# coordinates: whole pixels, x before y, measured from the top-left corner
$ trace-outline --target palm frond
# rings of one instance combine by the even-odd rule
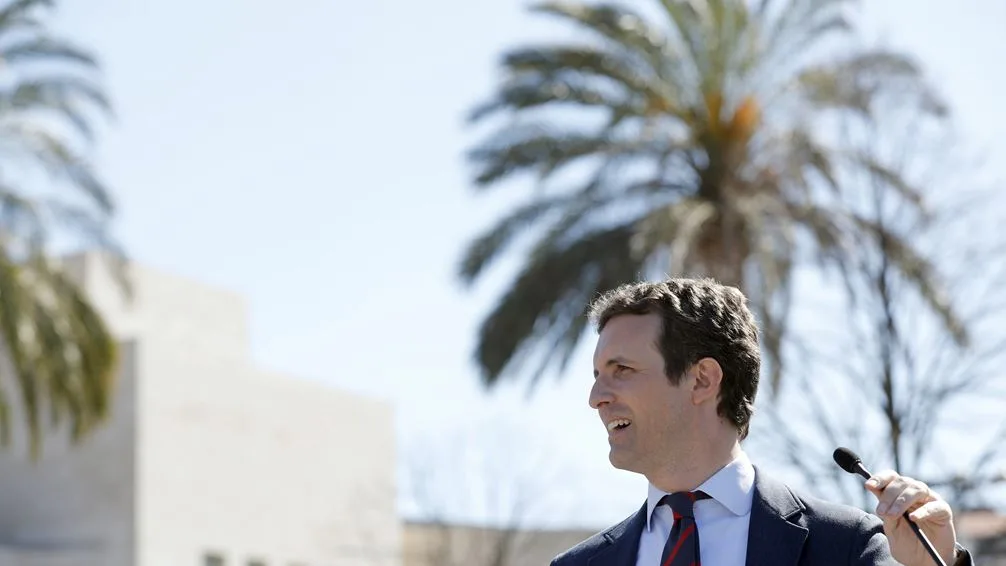
[[[652,181],[619,183],[603,171],[577,190],[554,195],[541,195],[516,208],[494,225],[473,239],[467,247],[459,267],[459,275],[464,283],[470,285],[492,261],[504,253],[518,235],[551,216],[557,216],[552,224],[539,238],[536,249],[543,250],[565,246],[585,233],[589,233],[613,222],[611,208],[616,203],[624,210],[648,209],[681,199],[683,186]],[[637,241],[632,245],[633,250],[646,249],[649,244]],[[604,217],[603,222],[591,222],[595,216]]]
[[[8,258],[0,246],[0,331],[4,339],[2,343],[4,359],[11,364],[21,396],[21,409],[24,414],[29,438],[36,439],[41,437],[39,380],[37,378],[30,354],[24,343],[30,322],[25,320],[25,315],[30,309],[31,301],[21,282],[20,267]],[[5,430],[1,436],[8,441],[11,437],[9,430]],[[9,406],[4,406],[3,413],[8,416],[11,411]],[[31,448],[34,454],[37,450],[37,441],[33,441]],[[0,424],[9,425],[9,421]]]
[[[623,162],[643,158],[655,159],[679,152],[686,148],[673,139],[642,139],[637,136],[590,132],[579,132],[567,129],[552,128],[542,125],[530,125],[521,127],[508,127],[487,142],[470,150],[468,154],[469,160],[480,165],[475,178],[478,186],[487,187],[505,178],[523,172],[534,172],[538,181],[543,181],[562,169],[584,160],[599,159],[604,166],[611,167]]]
[[[960,319],[946,293],[941,287],[937,269],[930,260],[922,255],[908,242],[895,233],[869,219],[856,215],[850,215],[859,230],[874,237],[883,257],[895,265],[907,284],[915,288],[924,301],[940,319],[944,328],[950,333],[958,346],[966,346],[969,342],[967,327]]]
[[[36,250],[44,239],[44,231],[45,225],[42,211],[36,201],[22,197],[14,190],[6,186],[0,185],[0,226],[4,226],[5,232],[19,234],[27,241],[37,244],[32,246]]]
[[[467,247],[460,265],[459,274],[466,284],[471,284],[474,279],[478,277],[486,266],[503,253],[517,234],[563,205],[567,205],[570,199],[568,194],[538,198],[516,208],[491,228],[472,240]]]
[[[587,303],[595,296],[617,282],[626,282],[636,279],[645,264],[628,251],[633,232],[631,224],[594,232],[563,248],[539,248],[538,253],[530,255],[524,268],[480,327],[476,353],[484,384],[491,387],[509,370],[519,367],[543,339],[552,346],[544,350],[544,363],[568,359],[582,335],[583,324],[576,319],[585,317]],[[535,382],[541,374],[540,370],[531,379]]]
[[[879,160],[875,154],[864,152],[856,152],[851,155],[850,159],[853,165],[870,176],[876,182],[882,183],[885,189],[894,191],[905,202],[911,205],[912,212],[919,214],[924,222],[932,219],[932,211],[929,210],[922,188],[914,185],[902,174]]]
[[[635,59],[622,54],[590,46],[539,46],[516,49],[507,53],[503,61],[504,68],[508,70],[514,79],[530,74],[545,76],[570,75],[600,81],[609,88],[625,90],[643,95],[648,99],[661,100],[665,98],[659,79],[652,70]]]
[[[16,29],[23,26],[25,22],[31,23],[36,22],[31,16],[31,12],[41,8],[52,8],[55,4],[54,0],[11,0],[7,5],[0,9],[0,30]],[[32,25],[27,27],[37,27]]]
[[[771,10],[767,8],[767,1],[758,10],[759,25],[764,29],[766,41],[765,52],[767,60],[775,63],[788,54],[790,58],[803,53],[796,50],[823,39],[827,39],[827,34],[834,31],[843,32],[848,31],[850,27],[841,10],[856,0],[789,0],[786,6]]]
[[[603,108],[612,114],[612,124],[627,116],[644,116],[647,108],[641,98],[630,93],[614,93],[609,89],[600,88],[582,77],[566,75],[536,75],[513,80],[501,87],[497,97],[473,109],[467,119],[472,122],[479,121],[496,112],[503,110],[524,110],[542,107],[548,105],[577,105],[587,108]]]
[[[816,107],[856,112],[866,118],[873,118],[876,110],[874,106],[884,94],[893,94],[903,101],[910,95],[916,97],[920,110],[929,115],[942,117],[947,114],[946,104],[923,82],[921,70],[912,59],[902,54],[890,51],[873,50],[857,53],[837,61],[832,61],[806,69],[797,76],[797,80],[806,99]]]
[[[72,440],[77,441],[107,417],[117,363],[115,343],[100,317],[87,302],[78,288],[42,256],[33,256],[27,261],[16,261],[0,251],[0,326],[5,354],[11,363],[21,391],[21,404],[26,414],[31,457],[38,458],[43,436],[42,417],[47,411],[52,427],[68,422]],[[5,428],[2,437],[10,439],[9,422],[0,422]]]
[[[93,55],[67,43],[43,36],[36,36],[15,43],[11,43],[0,47],[0,60],[9,65],[22,63],[43,62],[47,64],[56,63],[70,63],[84,68],[97,69],[97,62]]]
[[[66,142],[50,132],[30,125],[8,123],[4,125],[0,119],[0,135],[4,139],[3,144],[9,155],[17,152],[21,155],[30,158],[27,162],[34,162],[57,179],[69,181],[73,187],[80,189],[99,210],[103,214],[108,215],[114,213],[114,204],[107,188],[96,177],[89,162],[70,148]]]
[[[708,50],[709,44],[705,41],[707,32],[699,13],[695,7],[695,3],[688,0],[661,0],[664,8],[669,17],[673,29],[677,38],[683,46],[683,51],[688,57],[683,63],[689,70],[693,78],[699,81],[690,83],[704,92],[702,79],[710,77],[709,69]]]
[[[663,31],[651,25],[637,12],[627,7],[608,3],[589,5],[567,2],[542,2],[531,6],[531,11],[561,18],[593,31],[602,38],[609,40],[606,44],[610,49],[623,50],[647,62],[654,71],[658,71],[665,62],[670,47]]]
[[[541,181],[556,171],[581,159],[603,154],[632,153],[631,140],[625,142],[601,135],[568,131],[560,132],[550,132],[541,127],[528,127],[520,129],[511,129],[488,144],[475,148],[469,152],[469,160],[482,164],[475,181],[480,185],[487,186],[522,170],[535,169]]]
[[[69,77],[46,77],[39,80],[23,81],[16,84],[12,89],[0,90],[0,121],[9,121],[23,122],[30,117],[53,115],[62,118],[74,128],[88,142],[94,141],[94,134],[90,119],[85,112],[89,108],[95,108],[110,116],[112,112],[110,101],[98,87],[80,79]]]
[[[632,249],[636,254],[668,246],[669,273],[683,273],[690,270],[696,243],[704,228],[717,214],[715,207],[709,202],[695,198],[686,198],[668,206],[657,208],[643,217],[636,225],[636,232],[631,241]]]
[[[798,129],[788,132],[786,162],[788,170],[788,176],[791,181],[790,187],[798,189],[806,201],[814,201],[811,188],[819,185],[806,176],[808,172],[818,175],[823,184],[835,194],[842,193],[842,187],[839,181],[837,168],[835,162],[835,150],[824,145],[817,140],[805,129]]]
[[[78,441],[107,418],[118,364],[116,343],[101,318],[78,287],[47,258],[51,234],[63,229],[108,253],[114,274],[128,294],[131,289],[124,268],[124,253],[108,232],[108,220],[116,210],[110,191],[96,173],[85,152],[94,140],[93,117],[111,117],[113,107],[95,77],[100,69],[96,57],[71,43],[49,36],[40,16],[42,10],[55,4],[47,0],[21,0],[6,3],[0,10],[0,59],[10,79],[0,87],[0,148],[5,176],[0,185],[0,356],[6,362],[0,370],[0,438],[6,446],[12,439],[11,403],[19,403],[32,458],[39,458],[47,428],[67,426],[71,440]],[[59,190],[49,195],[18,179],[16,173],[48,173]]]

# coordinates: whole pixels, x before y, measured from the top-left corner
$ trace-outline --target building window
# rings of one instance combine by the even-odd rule
[[[224,566],[225,563],[223,558],[220,554],[212,553],[207,553],[204,555],[203,566]]]

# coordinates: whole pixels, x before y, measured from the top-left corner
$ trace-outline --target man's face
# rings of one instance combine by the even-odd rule
[[[686,445],[681,441],[689,435],[695,412],[690,393],[692,380],[687,374],[678,386],[672,385],[664,370],[664,361],[657,344],[661,329],[661,320],[657,314],[642,315],[620,315],[609,320],[599,336],[594,355],[595,380],[589,396],[590,406],[597,410],[607,430],[610,448],[609,459],[614,467],[647,475],[666,466]]]

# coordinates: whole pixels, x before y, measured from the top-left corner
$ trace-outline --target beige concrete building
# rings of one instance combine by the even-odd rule
[[[111,421],[82,445],[71,448],[56,434],[46,442],[44,459],[36,465],[27,460],[22,442],[0,453],[0,566],[371,566],[400,564],[401,526],[396,516],[393,414],[389,405],[339,392],[320,385],[262,371],[251,365],[244,302],[233,294],[140,267],[131,268],[136,295],[131,305],[124,302],[100,256],[84,255],[69,258],[66,265],[100,309],[123,344],[123,363]]]

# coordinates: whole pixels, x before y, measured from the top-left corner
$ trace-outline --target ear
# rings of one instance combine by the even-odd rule
[[[722,368],[718,362],[713,358],[707,357],[699,360],[693,367],[695,379],[693,383],[692,396],[693,403],[697,405],[709,401],[715,401],[718,397],[723,376]]]

